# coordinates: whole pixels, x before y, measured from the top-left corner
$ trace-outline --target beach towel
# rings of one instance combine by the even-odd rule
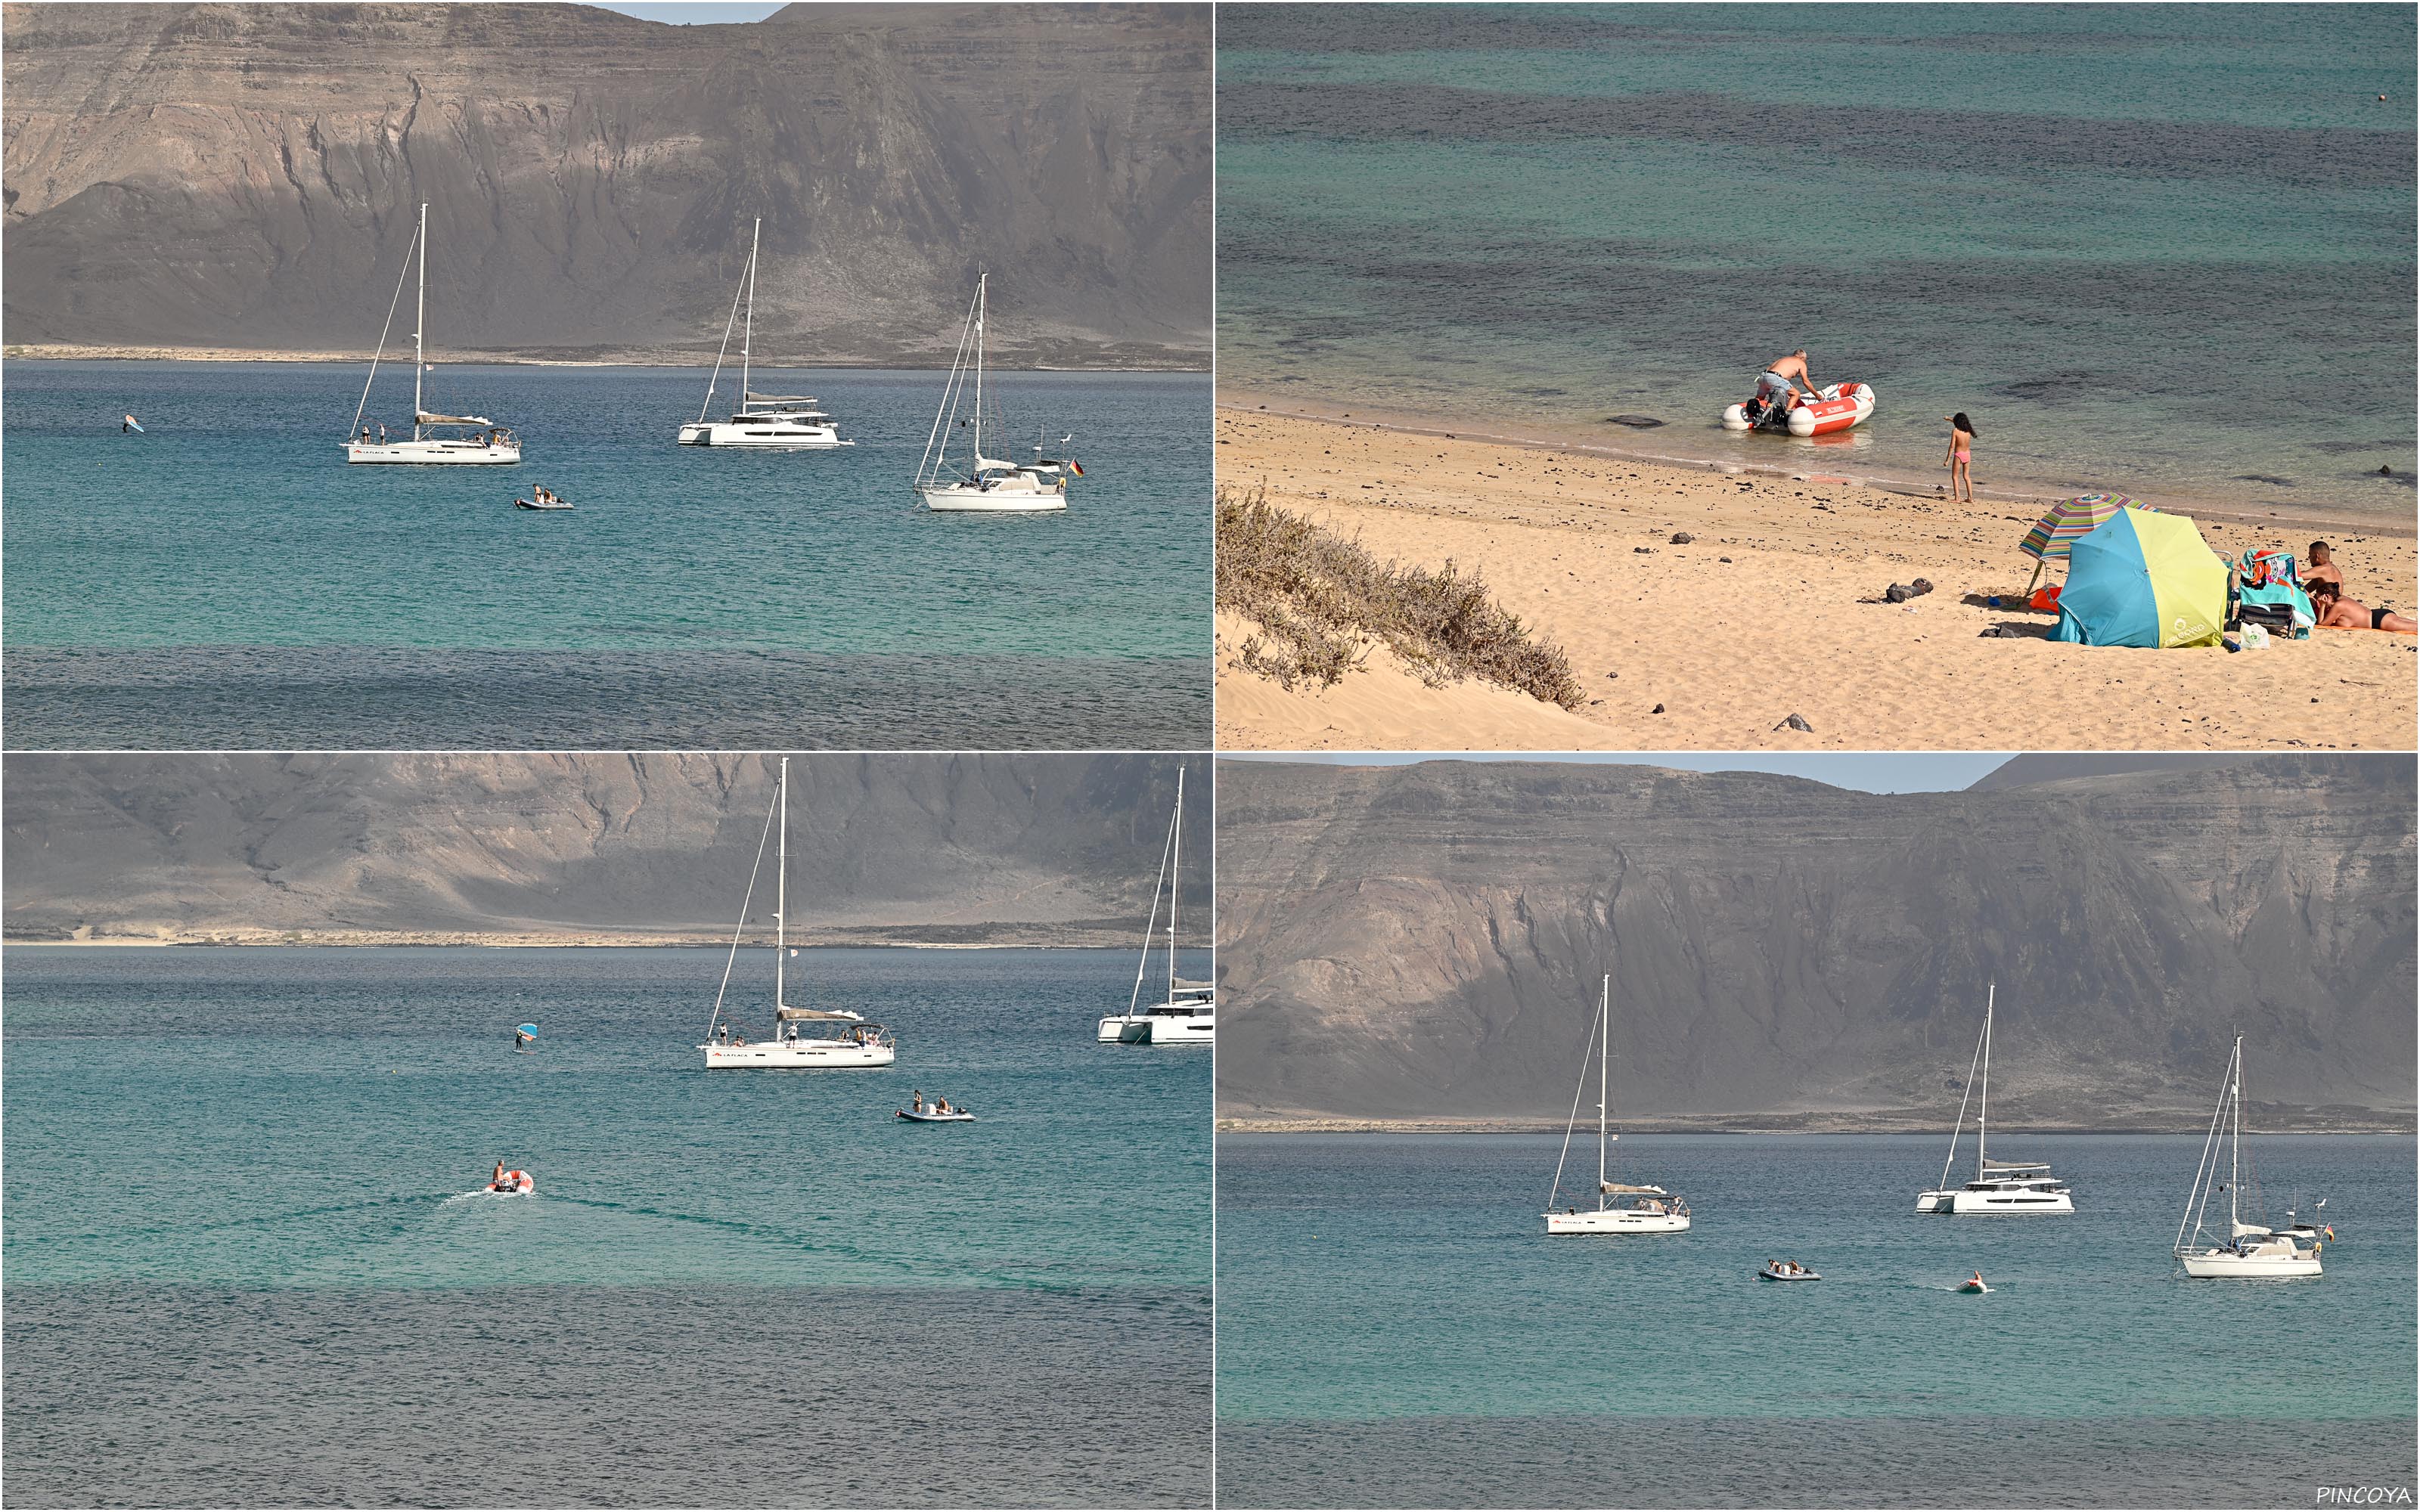
[[[2239,619],[2265,626],[2272,633],[2296,639],[2307,638],[2316,623],[2316,608],[2299,581],[2299,563],[2292,552],[2274,548],[2246,549],[2237,561]]]

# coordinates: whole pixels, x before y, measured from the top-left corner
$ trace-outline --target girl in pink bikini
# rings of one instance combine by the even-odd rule
[[[1971,423],[1963,411],[1947,418],[1954,427],[1946,461],[1950,470],[1950,491],[1953,501],[1958,500],[1960,487],[1963,486],[1965,501],[1972,502],[1974,499],[1970,475],[1971,449],[1975,435]]]

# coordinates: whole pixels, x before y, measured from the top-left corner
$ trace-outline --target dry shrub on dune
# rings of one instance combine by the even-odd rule
[[[1268,501],[1262,489],[1241,494],[1222,486],[1216,498],[1218,604],[1254,620],[1262,630],[1239,649],[1243,665],[1291,688],[1297,677],[1331,687],[1357,661],[1371,640],[1382,641],[1432,687],[1471,676],[1510,687],[1568,709],[1581,708],[1585,698],[1560,648],[1533,640],[1519,618],[1493,603],[1478,575],[1462,573],[1450,559],[1439,571],[1379,562],[1366,548]]]

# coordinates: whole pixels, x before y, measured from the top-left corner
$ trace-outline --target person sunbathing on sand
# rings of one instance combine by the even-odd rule
[[[2373,609],[2335,594],[2314,594],[2314,603],[2319,612],[2319,626],[2358,629],[2374,629],[2401,634],[2420,633],[2420,620],[2384,609]]]

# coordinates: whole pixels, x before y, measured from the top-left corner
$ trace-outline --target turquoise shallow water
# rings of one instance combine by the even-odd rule
[[[1478,430],[1491,420],[1662,455],[1838,469],[1931,485],[1953,409],[1975,418],[1978,486],[2053,491],[2102,486],[2143,496],[2408,517],[2413,508],[2414,18],[2407,7],[1437,7],[1408,12],[1239,7],[1220,17],[1220,386],[1333,409],[1423,415]],[[1805,344],[1821,380],[1861,378],[1881,395],[1874,421],[1825,443],[1722,433],[1714,419],[1770,357]],[[1651,431],[1606,424],[1616,412],[1664,420]]]
[[[2270,1137],[2255,1147],[2262,1181],[2278,1205],[2325,1196],[2339,1236],[2317,1282],[2232,1285],[2174,1276],[2168,1254],[2201,1147],[2198,1136],[2009,1136],[2008,1158],[2047,1159],[2076,1189],[2077,1217],[1998,1222],[1916,1216],[1913,1196],[1938,1179],[1943,1141],[1919,1137],[1642,1136],[1622,1142],[1626,1170],[1687,1196],[1696,1218],[1686,1235],[1605,1240],[1544,1236],[1542,1213],[1559,1137],[1222,1136],[1219,1141],[1218,1320],[1222,1504],[1386,1504],[1430,1471],[1440,1501],[1555,1505],[1592,1500],[1561,1476],[1587,1446],[1637,1443],[1688,1465],[1686,1483],[1621,1485],[1652,1505],[1770,1500],[1786,1504],[1859,1504],[1862,1499],[2159,1503],[2257,1484],[2300,1504],[2336,1472],[2412,1475],[2415,1368],[2413,1143],[2410,1137]],[[1758,1282],[1752,1273],[1770,1257],[1799,1258],[1826,1279],[1790,1286]],[[1919,1469],[1955,1449],[1949,1478],[1877,1476],[1885,1467]],[[1997,1291],[1967,1298],[1948,1288],[1978,1268]]]
[[[1086,470],[1063,516],[985,518],[932,516],[909,489],[940,391],[940,374],[849,371],[757,373],[754,384],[816,393],[858,445],[830,453],[755,455],[675,445],[678,424],[695,418],[706,376],[690,369],[442,366],[435,399],[515,424],[528,460],[515,468],[373,468],[344,465],[340,446],[366,369],[352,363],[9,363],[7,366],[8,640],[13,744],[368,746],[769,744],[939,748],[1063,743],[1017,712],[1021,701],[1067,708],[1084,745],[1173,746],[1207,739],[1210,473],[1206,375],[1003,375],[1019,453],[1064,435]],[[409,411],[408,364],[399,376],[382,369],[372,418]],[[570,515],[520,512],[511,502],[541,482],[576,502]],[[118,433],[131,410],[147,433]]]
[[[1095,1046],[1092,1025],[1132,983],[1126,952],[808,950],[798,961],[820,1000],[853,1004],[899,1032],[901,1064],[881,1072],[706,1075],[695,1064],[723,954],[708,949],[9,949],[6,1092],[8,1469],[12,1500],[201,1503],[248,1499],[666,1504],[987,1502],[1199,1504],[1207,1482],[1209,1365],[1209,1057]],[[783,1428],[762,1456],[692,1458],[711,1425],[771,1427],[803,1412],[809,1439]],[[912,1126],[892,1117],[917,1087],[975,1108],[974,1125]],[[1168,1426],[1148,1456],[1132,1456],[1115,1420],[1138,1399],[1160,1402]],[[534,1199],[471,1196],[499,1157],[537,1178]],[[762,1028],[770,962],[734,979],[741,1021]],[[492,1460],[461,1452],[498,1415],[515,1424],[516,1452]],[[540,1024],[537,1054],[512,1054],[511,1026]],[[146,1431],[165,1408],[188,1431]]]

